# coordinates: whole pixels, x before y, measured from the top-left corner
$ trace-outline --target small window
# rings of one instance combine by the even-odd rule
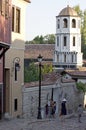
[[[73,62],[73,54],[72,56],[72,64]]]
[[[16,11],[16,32],[19,33],[20,33],[20,9],[17,8]]]
[[[59,46],[59,37],[57,35],[57,46]]]
[[[64,39],[63,43],[64,41],[64,46],[66,46],[67,42],[67,37],[65,35]]]
[[[20,33],[20,9],[14,6],[13,8],[12,6],[12,31],[18,33]]]
[[[12,31],[14,31],[14,7],[12,7]]]
[[[59,62],[59,54],[57,54],[57,62]]]
[[[17,63],[15,63],[15,81],[17,81],[17,77],[18,77],[17,75],[18,71],[17,73],[17,69],[16,65],[17,67]]]
[[[18,102],[17,98],[15,99],[14,100],[14,111],[17,111],[18,109]]]
[[[63,22],[63,27],[66,28],[67,28],[68,24],[67,26],[68,22],[67,24],[67,19],[64,19]]]
[[[60,20],[58,18],[57,27],[58,28],[60,28]]]
[[[72,19],[72,28],[76,28],[76,20],[74,19]]]
[[[75,46],[75,37],[73,37],[73,46]]]
[[[66,62],[66,54],[64,54],[64,62]]]

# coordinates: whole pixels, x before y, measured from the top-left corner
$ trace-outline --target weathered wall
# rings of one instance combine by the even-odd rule
[[[65,97],[67,101],[67,111],[68,113],[72,113],[72,112],[76,111],[77,107],[79,103],[83,103],[83,94],[79,92],[76,88],[74,81],[73,83],[58,83],[54,85],[44,86],[42,86],[41,95],[41,104],[42,112],[44,112],[46,103],[50,101],[52,93],[52,87],[53,89],[53,100],[56,101],[57,109],[56,113],[59,114],[61,103],[62,99]],[[36,87],[27,88],[23,87],[22,91],[23,99],[23,113],[22,113],[24,117],[29,117],[29,118],[33,117],[37,118],[38,106],[38,86]]]

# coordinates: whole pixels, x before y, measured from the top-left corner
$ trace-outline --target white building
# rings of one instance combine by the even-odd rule
[[[74,9],[68,6],[67,7],[61,10],[58,16],[56,16],[56,37],[55,48],[54,59],[54,63],[53,61],[54,66],[58,67],[67,68],[76,68],[80,66],[82,66],[82,56],[83,54],[81,52],[81,38],[80,29],[81,23],[80,18],[77,13]]]

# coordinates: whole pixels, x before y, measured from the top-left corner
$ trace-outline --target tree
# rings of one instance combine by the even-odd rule
[[[25,82],[38,81],[38,69],[36,65],[35,65],[33,61],[32,63],[30,63],[29,67],[24,69],[24,80]]]
[[[29,67],[24,69],[24,82],[28,82],[37,81],[39,80],[39,68],[37,64],[36,66],[34,62],[33,62],[31,63],[30,63]],[[46,65],[43,65],[42,69],[41,67],[42,71],[42,75],[46,74],[53,71],[53,68],[51,64],[50,65],[44,64]]]
[[[55,42],[55,35],[54,34],[50,34],[45,36],[44,35],[44,39],[45,43],[50,44],[54,44]]]
[[[82,91],[84,94],[86,91],[86,84],[85,84],[81,82],[77,82],[76,85],[78,90]]]
[[[25,44],[54,44],[55,42],[55,35],[53,34],[49,34],[45,36],[40,35],[42,36],[37,36],[31,41],[26,41]]]
[[[78,5],[74,7],[75,11],[77,12],[81,19],[81,50],[83,53],[83,58],[86,59],[86,10],[84,10],[84,12],[80,9],[79,5]]]

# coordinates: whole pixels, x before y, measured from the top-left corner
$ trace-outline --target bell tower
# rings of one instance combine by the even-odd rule
[[[55,46],[54,59],[54,63],[53,61],[54,66],[62,68],[76,68],[80,66],[82,66],[82,58],[83,54],[81,52],[81,41],[80,26],[81,22],[80,18],[77,13],[74,9],[68,6],[66,8],[62,9],[58,16],[56,16],[56,31]]]

